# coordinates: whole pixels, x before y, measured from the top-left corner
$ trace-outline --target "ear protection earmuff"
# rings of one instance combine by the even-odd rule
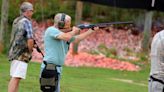
[[[64,29],[65,23],[65,16],[67,16],[63,13],[62,12],[61,19],[58,23],[58,27],[62,29],[63,27]]]

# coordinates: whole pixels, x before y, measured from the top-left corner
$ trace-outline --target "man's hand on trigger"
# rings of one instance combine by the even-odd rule
[[[77,35],[78,34],[79,34],[81,29],[77,27],[73,26],[72,31],[75,31]]]
[[[95,31],[99,31],[99,27],[92,27],[94,28],[90,28],[90,30]]]
[[[95,27],[91,30],[98,31],[99,31],[99,27]]]

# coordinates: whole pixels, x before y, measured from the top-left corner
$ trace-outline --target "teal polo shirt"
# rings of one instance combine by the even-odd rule
[[[54,27],[49,27],[46,31],[44,37],[44,44],[45,48],[44,46],[45,50],[44,48],[45,52],[45,55],[43,60],[49,62],[47,63],[52,63],[58,65],[63,65],[65,60],[66,55],[68,51],[69,45],[66,41],[58,39],[56,39],[58,35],[59,36],[62,32],[60,30]]]

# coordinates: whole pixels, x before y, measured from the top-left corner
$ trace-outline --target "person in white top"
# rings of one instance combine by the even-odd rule
[[[150,55],[151,59],[151,65],[149,81],[148,92],[164,92],[164,30],[161,31],[155,34],[155,36],[153,38],[151,45],[151,51]]]

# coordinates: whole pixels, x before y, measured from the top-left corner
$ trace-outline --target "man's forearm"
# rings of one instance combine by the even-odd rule
[[[33,39],[28,39],[27,43],[28,45],[29,52],[32,53],[34,45],[34,43]]]
[[[74,36],[80,33],[80,30],[74,30],[68,33],[72,36]]]
[[[88,36],[94,32],[94,30],[90,29],[89,30],[81,34],[76,36],[76,41],[78,42],[84,39]]]

